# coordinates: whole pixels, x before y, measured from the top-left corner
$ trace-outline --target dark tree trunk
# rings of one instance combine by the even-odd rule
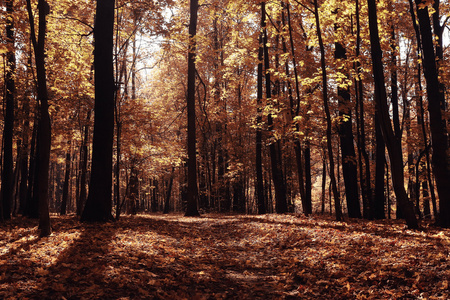
[[[153,185],[154,187],[152,191],[152,192],[151,211],[155,213],[156,212],[158,211],[158,196],[157,198],[158,192],[158,180],[154,179],[153,181]]]
[[[395,26],[391,25],[391,63],[390,68],[391,84],[391,95],[392,115],[394,131],[394,135],[397,142],[401,144],[401,140],[402,134],[400,126],[399,110],[398,97],[398,81],[397,70],[396,43]],[[402,206],[400,201],[396,201],[396,219],[403,219],[403,211]]]
[[[319,15],[318,8],[318,1],[314,0],[314,11],[317,35],[318,37],[321,56],[321,62],[323,94],[324,110],[325,110],[327,127],[326,131],[327,143],[327,148],[330,167],[330,182],[332,189],[335,202],[335,210],[336,218],[339,222],[343,219],[341,207],[339,191],[338,190],[336,181],[335,172],[333,153],[332,138],[332,127],[331,116],[328,101],[328,89],[327,84],[328,84],[326,68],[325,55],[325,51],[321,31]]]
[[[367,219],[371,205],[372,207],[373,199],[371,177],[371,171],[369,155],[366,149],[366,138],[365,121],[364,96],[363,89],[361,64],[358,60],[355,64],[355,69],[357,76],[355,80],[356,104],[357,128],[358,137],[357,142],[359,156],[360,180],[363,208],[363,217]],[[360,7],[359,0],[356,0],[355,7],[356,29],[356,45],[355,54],[357,58],[360,58],[361,37],[360,14]]]
[[[385,191],[385,166],[386,162],[385,151],[385,142],[384,142],[379,121],[378,113],[376,112],[374,117],[375,129],[375,140],[376,144],[375,151],[375,181],[374,198],[373,205],[371,205],[370,210],[365,218],[385,219],[385,206],[386,202]]]
[[[199,216],[198,207],[197,171],[196,146],[196,136],[195,87],[195,79],[196,73],[195,69],[196,51],[196,43],[195,39],[197,31],[197,22],[198,0],[190,0],[190,13],[189,36],[188,70],[187,95],[187,115],[188,139],[187,143],[188,151],[188,178],[187,199],[186,216]]]
[[[4,118],[3,145],[3,161],[2,172],[1,193],[2,203],[0,203],[0,208],[2,208],[2,214],[0,218],[7,220],[11,218],[12,205],[13,201],[13,139],[14,117],[15,95],[15,71],[16,71],[14,38],[14,19],[13,15],[14,11],[13,4],[13,0],[6,0],[6,40],[7,44],[6,61],[7,64],[5,78],[5,100],[6,104]]]
[[[36,139],[37,133],[37,117],[35,117],[32,134],[30,149],[30,161],[28,177],[27,181],[28,189],[27,188],[25,215],[31,218],[38,218],[38,202],[35,196],[36,182],[35,177],[36,179],[37,161],[37,143]]]
[[[63,191],[61,204],[60,213],[62,215],[66,215],[68,198],[69,196],[69,184],[70,176],[71,168],[70,170],[71,164],[71,157],[70,150],[66,153],[65,170],[65,177],[63,187]]]
[[[350,218],[361,218],[361,212],[360,208],[357,177],[358,178],[356,162],[356,155],[354,147],[354,141],[352,125],[352,116],[350,95],[348,87],[342,87],[338,86],[339,114],[340,117],[339,130],[343,176],[344,180],[348,214]],[[346,51],[341,43],[335,43],[335,58],[338,60],[346,60]]]
[[[45,57],[46,16],[50,13],[50,8],[46,0],[38,0],[38,13],[39,17],[38,28],[38,34],[37,38],[34,23],[34,17],[31,5],[30,0],[27,0],[27,8],[30,25],[31,38],[34,50],[36,64],[37,82],[37,89],[38,99],[40,103],[37,136],[37,166],[35,190],[34,192],[37,197],[39,205],[39,228],[41,237],[50,235],[51,231],[49,212],[49,169],[51,142],[51,127],[50,118],[48,110],[48,95],[46,78]]]
[[[29,152],[28,153],[29,143],[29,132],[30,126],[29,117],[30,111],[28,95],[26,95],[23,101],[23,105],[22,109],[25,117],[23,121],[22,130],[22,146],[19,153],[20,157],[20,169],[21,179],[19,185],[19,213],[26,215],[28,182],[29,171],[28,167],[29,157],[28,158]]]
[[[134,162],[132,162],[132,166],[131,166],[129,183],[128,194],[128,213],[135,215],[137,214],[137,203],[139,199],[138,180],[138,171],[136,167]]]
[[[382,52],[379,38],[377,20],[377,9],[375,0],[368,0],[368,10],[371,48],[372,64],[375,86],[375,94],[376,108],[379,115],[380,124],[385,142],[387,147],[390,158],[392,177],[395,194],[402,208],[407,224],[409,228],[418,228],[418,224],[412,204],[409,200],[404,185],[404,176],[402,158],[401,140],[396,137],[392,128],[387,101],[382,60]]]
[[[256,183],[257,209],[257,214],[265,214],[267,210],[266,209],[265,200],[262,156],[262,111],[263,84],[263,36],[262,29],[265,25],[265,6],[264,2],[261,2],[261,31],[259,35],[258,61],[257,80],[257,100],[256,137]]]
[[[285,185],[280,157],[280,152],[279,141],[272,141],[269,146],[270,152],[272,176],[275,192],[276,213],[284,213],[288,212],[286,194],[286,187]],[[261,26],[263,37],[263,44],[264,68],[265,74],[266,96],[267,100],[272,99],[272,86],[271,86],[269,58],[267,43],[268,42],[265,17],[265,2],[261,2]],[[273,132],[273,119],[271,113],[268,116],[268,130]]]
[[[80,177],[79,183],[80,187],[80,194],[77,200],[77,206],[76,213],[77,211],[77,216],[81,216],[86,200],[87,193],[86,184],[86,180],[88,160],[88,151],[89,129],[89,124],[91,116],[91,110],[89,110],[87,114],[86,120],[86,124],[84,126],[84,135],[81,148]]]
[[[172,168],[172,172],[170,176],[166,193],[164,201],[164,208],[163,212],[164,214],[168,214],[170,210],[170,200],[172,192],[173,183],[174,175],[174,168]]]
[[[90,222],[95,221],[104,222],[114,219],[111,213],[112,205],[112,169],[114,126],[114,96],[115,90],[113,66],[113,36],[115,0],[97,0],[96,17],[94,29],[95,50],[94,54],[95,88],[94,127],[91,177],[89,185],[89,194],[80,220]]]
[[[445,120],[443,114],[445,99],[444,93],[439,82],[439,77],[434,49],[433,39],[428,9],[428,6],[422,6],[422,1],[416,0],[416,5],[422,44],[424,73],[427,85],[428,109],[430,116],[431,137],[433,150],[432,161],[439,199],[439,205],[440,209],[439,216],[439,222],[442,227],[450,227],[450,175],[448,155],[448,134]]]

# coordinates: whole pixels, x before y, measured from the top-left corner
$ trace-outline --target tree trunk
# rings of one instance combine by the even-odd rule
[[[372,63],[375,85],[375,93],[376,109],[379,114],[379,118],[384,140],[385,140],[390,158],[392,177],[395,194],[402,208],[407,224],[409,228],[418,228],[418,224],[414,212],[412,204],[409,200],[404,185],[404,176],[402,158],[401,140],[396,137],[392,128],[387,101],[382,60],[382,54],[377,25],[377,9],[375,0],[368,0],[369,24],[371,48]]]
[[[270,151],[271,165],[273,184],[274,182],[276,211],[278,213],[286,213],[287,211],[286,187],[285,185],[279,152],[280,147],[277,147],[279,142],[278,140],[271,142],[269,147]],[[266,97],[268,101],[272,99],[272,89],[270,75],[269,57],[267,44],[268,42],[265,17],[266,13],[265,6],[265,2],[261,2],[261,28],[263,36],[263,47],[264,65],[266,90]],[[272,114],[269,113],[268,118],[268,129],[270,132],[274,131]]]
[[[168,214],[170,210],[170,200],[172,192],[173,181],[174,177],[174,168],[172,168],[172,172],[171,172],[167,189],[164,201],[164,208],[163,212],[164,214]]]
[[[6,61],[7,64],[5,78],[5,98],[6,106],[4,114],[3,147],[3,158],[1,192],[2,203],[0,203],[0,209],[2,206],[2,212],[0,218],[7,220],[11,218],[11,212],[13,200],[13,140],[14,118],[15,94],[15,73],[16,71],[14,38],[14,15],[13,0],[6,0],[6,11],[7,15],[6,20],[6,40],[7,44]]]
[[[264,182],[263,172],[262,157],[262,114],[262,110],[263,84],[263,34],[262,29],[265,25],[265,6],[264,2],[261,2],[261,21],[259,39],[258,58],[257,81],[257,99],[256,138],[256,181],[257,211],[258,214],[264,214],[267,212],[265,203]]]
[[[71,163],[70,165],[71,159],[71,150],[69,149],[66,154],[65,171],[65,177],[63,187],[63,192],[61,204],[60,213],[62,215],[66,215],[67,205],[69,193],[69,185],[70,175],[71,169],[70,171]]]
[[[356,155],[354,147],[354,141],[352,125],[352,116],[350,95],[349,91],[349,87],[342,87],[338,84],[339,117],[340,115],[339,131],[342,160],[342,167],[345,189],[348,213],[350,218],[361,218],[358,188],[358,178],[356,162]],[[335,43],[335,57],[338,61],[347,59],[345,49],[341,43]]]
[[[385,206],[386,202],[385,191],[385,166],[386,162],[385,151],[385,142],[384,142],[379,121],[378,112],[375,112],[374,122],[375,126],[375,140],[376,144],[375,151],[375,181],[374,198],[373,205],[370,206],[370,210],[365,218],[385,219]]]
[[[188,139],[187,143],[188,151],[188,182],[186,216],[199,216],[198,207],[197,169],[196,148],[196,136],[195,87],[195,78],[196,74],[195,70],[196,50],[197,17],[198,7],[198,0],[190,0],[190,14],[189,35],[188,70],[187,95],[187,115]]]
[[[113,66],[113,36],[115,0],[97,0],[96,15],[94,30],[95,49],[94,53],[95,87],[94,127],[91,177],[89,187],[89,194],[80,220],[90,222],[94,221],[103,222],[114,219],[111,213],[112,205],[112,169],[113,149],[114,127],[114,96],[115,90]]]
[[[37,82],[37,95],[40,103],[37,136],[37,157],[36,188],[35,192],[38,199],[39,211],[39,221],[40,237],[51,235],[51,229],[49,213],[49,204],[48,200],[49,192],[49,169],[51,142],[51,129],[50,118],[48,110],[48,95],[46,78],[45,57],[46,16],[50,10],[48,3],[44,0],[38,0],[38,7],[39,20],[38,25],[38,37],[36,37],[36,32],[34,24],[34,17],[30,0],[27,0],[27,8],[30,25],[31,38],[34,50],[36,64]]]
[[[339,191],[338,191],[335,174],[334,160],[333,156],[332,135],[332,127],[331,116],[328,101],[328,91],[327,84],[328,84],[326,67],[325,56],[325,51],[321,31],[319,15],[318,8],[318,1],[314,0],[314,11],[316,27],[317,35],[318,37],[321,56],[322,82],[323,89],[322,93],[327,126],[326,130],[327,144],[327,148],[330,167],[330,177],[331,185],[335,202],[335,210],[336,218],[339,222],[343,219],[341,207]]]

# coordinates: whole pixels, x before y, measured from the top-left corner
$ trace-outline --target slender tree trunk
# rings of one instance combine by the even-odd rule
[[[352,125],[352,116],[350,95],[349,91],[349,87],[342,87],[338,84],[339,112],[340,119],[339,128],[339,132],[342,157],[342,167],[345,189],[348,213],[349,217],[354,218],[361,218],[361,214],[358,189],[356,157],[354,146],[354,141]],[[345,49],[341,43],[335,43],[335,58],[338,60],[346,60],[347,58]]]
[[[60,213],[62,215],[66,215],[68,199],[69,195],[69,184],[70,176],[71,168],[70,170],[71,164],[71,150],[69,149],[66,154],[65,169],[65,177],[63,187],[63,192],[61,204]]]
[[[258,59],[257,82],[257,115],[256,122],[257,120],[256,139],[256,183],[257,209],[258,214],[265,214],[266,212],[264,185],[262,158],[262,113],[263,83],[263,29],[265,25],[265,6],[264,2],[261,2],[261,21],[259,38]]]
[[[27,198],[27,192],[28,174],[29,176],[28,169],[28,164],[29,160],[28,156],[29,154],[28,150],[29,146],[29,121],[28,117],[29,113],[29,104],[28,99],[24,99],[23,108],[24,115],[26,116],[23,122],[22,129],[22,146],[18,155],[20,156],[20,172],[19,195],[19,213],[26,214]]]
[[[196,44],[197,22],[198,0],[190,0],[190,13],[189,36],[188,70],[187,94],[188,136],[187,146],[188,148],[188,182],[186,216],[199,216],[198,207],[197,171],[196,148],[196,141],[195,92],[195,76]]]
[[[7,46],[6,59],[7,65],[5,77],[5,100],[6,104],[4,120],[3,141],[3,161],[2,170],[1,193],[2,202],[0,205],[3,209],[0,218],[7,220],[11,218],[11,212],[13,200],[13,139],[14,117],[15,95],[15,74],[16,70],[15,55],[15,48],[14,43],[15,39],[14,34],[15,27],[14,22],[14,15],[13,0],[6,0],[6,38]]]
[[[375,85],[375,91],[376,109],[379,114],[379,118],[384,140],[385,140],[390,159],[394,190],[398,201],[400,202],[407,224],[409,228],[418,228],[418,224],[414,212],[412,204],[409,200],[404,187],[404,177],[401,141],[396,137],[392,128],[387,101],[382,60],[382,54],[378,31],[377,18],[377,9],[375,0],[368,0],[368,8],[372,63]]]
[[[322,93],[327,126],[326,132],[327,140],[327,148],[330,167],[330,177],[331,185],[335,202],[335,208],[336,218],[339,222],[343,219],[341,207],[339,191],[338,191],[335,174],[335,170],[333,154],[332,137],[332,126],[331,117],[328,100],[328,89],[327,84],[328,84],[326,67],[325,56],[325,51],[321,31],[319,15],[318,6],[318,1],[314,0],[314,9],[316,28],[317,33],[318,37],[321,56],[322,81],[323,89]]]
[[[172,168],[172,172],[171,172],[167,189],[164,201],[164,208],[163,212],[164,214],[168,214],[170,210],[170,200],[172,192],[172,189],[174,177],[174,168]]]
[[[95,221],[104,222],[114,219],[111,213],[112,207],[112,169],[113,149],[114,127],[114,96],[115,90],[113,64],[113,44],[115,0],[97,0],[96,17],[94,29],[95,50],[94,54],[95,86],[94,128],[93,139],[92,167],[89,188],[89,194],[80,220],[90,222]]]
[[[89,110],[87,114],[86,120],[86,124],[84,126],[84,134],[82,142],[81,151],[80,182],[79,181],[80,187],[80,193],[79,197],[77,201],[77,216],[81,216],[86,201],[87,193],[86,184],[86,180],[88,161],[88,156],[89,128],[89,124],[91,116],[91,110]]]
[[[375,112],[374,122],[375,126],[375,140],[376,144],[375,151],[375,183],[373,207],[371,204],[370,210],[365,218],[385,219],[385,206],[386,202],[385,191],[385,167],[386,161],[385,152],[385,143],[383,139],[378,114],[378,112]]]
[[[37,82],[37,89],[38,99],[40,102],[37,135],[37,164],[36,191],[39,203],[39,228],[41,237],[50,235],[51,231],[48,196],[49,196],[49,169],[51,142],[51,129],[50,118],[48,110],[48,95],[46,78],[45,57],[46,16],[50,10],[48,3],[44,0],[38,0],[38,7],[39,20],[38,25],[38,34],[37,38],[34,23],[34,17],[31,5],[30,0],[27,0],[27,8],[30,24],[31,38],[34,50],[36,64]]]
[[[26,199],[25,216],[32,218],[38,218],[38,204],[34,195],[35,193],[35,189],[37,162],[36,156],[37,146],[36,135],[37,137],[37,117],[35,117],[32,133],[30,148],[30,157],[29,170],[27,182],[28,187],[27,192]]]
[[[276,213],[287,213],[287,208],[286,189],[282,169],[281,162],[279,158],[279,147],[277,147],[278,141],[272,141],[269,147],[270,152],[272,175],[274,185],[275,193]],[[262,2],[261,5],[262,20],[261,20],[263,39],[264,67],[265,74],[266,94],[267,101],[271,101],[272,95],[272,88],[270,76],[270,70],[268,49],[267,45],[268,41],[267,34],[265,17],[266,13],[265,6],[265,2]],[[269,113],[268,118],[268,130],[273,133],[274,127],[272,114]]]

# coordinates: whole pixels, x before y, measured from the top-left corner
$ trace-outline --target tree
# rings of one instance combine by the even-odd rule
[[[338,191],[335,174],[334,160],[333,156],[332,135],[332,124],[331,117],[328,100],[328,83],[325,56],[325,50],[321,32],[318,1],[314,0],[314,8],[315,22],[317,34],[319,42],[320,54],[322,77],[322,95],[324,106],[325,113],[326,117],[326,128],[327,148],[330,167],[330,177],[331,183],[335,204],[335,210],[336,218],[339,222],[343,219],[341,208],[339,191]]]
[[[263,0],[260,5],[261,7],[261,21],[259,37],[258,57],[257,76],[257,113],[256,120],[257,124],[256,135],[256,182],[257,210],[258,214],[266,214],[266,209],[263,178],[262,148],[262,130],[261,126],[262,120],[262,112],[263,84],[263,59],[264,55],[263,48],[263,29],[265,25],[265,3]]]
[[[195,69],[196,51],[197,17],[198,7],[198,0],[191,0],[190,5],[189,41],[188,56],[188,68],[187,91],[187,113],[188,135],[187,145],[188,151],[188,183],[186,216],[195,216],[199,215],[197,206],[198,204],[197,173],[196,142],[196,134],[195,99],[195,81],[196,73]]]
[[[287,211],[286,189],[283,174],[281,163],[281,156],[279,142],[276,138],[273,142],[272,140],[269,145],[271,162],[272,178],[274,184],[276,205],[276,213],[286,213]],[[262,42],[264,58],[264,65],[266,92],[266,97],[268,101],[272,101],[272,88],[270,72],[270,61],[268,49],[268,42],[265,17],[266,15],[265,2],[261,2],[261,28],[263,37]],[[268,115],[268,130],[273,132],[274,128],[273,119],[271,112]]]
[[[354,147],[354,142],[352,124],[352,113],[349,88],[347,83],[344,82],[338,85],[339,117],[340,115],[339,131],[342,165],[348,213],[349,217],[354,218],[361,218],[361,214],[359,201],[357,176],[356,155]],[[335,57],[338,61],[337,62],[339,65],[340,60],[345,61],[347,57],[345,47],[339,42],[335,44]],[[345,75],[346,78],[349,75]]]
[[[37,95],[39,102],[39,114],[37,132],[37,159],[35,185],[36,189],[34,192],[37,196],[39,208],[39,228],[41,237],[51,235],[51,229],[49,211],[48,193],[49,187],[49,170],[51,143],[51,126],[48,108],[49,107],[48,100],[47,79],[45,61],[46,16],[50,13],[50,7],[45,0],[38,0],[38,14],[39,18],[38,25],[38,36],[36,36],[33,13],[30,0],[27,0],[27,9],[29,18],[31,33],[31,39],[34,50],[36,64],[37,84]]]
[[[14,36],[14,18],[13,14],[14,10],[13,5],[13,0],[8,0],[6,3],[6,10],[7,14],[6,23],[6,36],[7,42],[5,86],[5,103],[6,101],[3,136],[3,159],[2,172],[1,193],[0,214],[1,212],[0,219],[10,219],[13,199],[13,139],[14,117],[15,95],[15,74],[16,70]]]
[[[69,184],[71,169],[71,149],[70,149],[66,151],[65,171],[64,181],[63,188],[63,192],[61,204],[60,213],[61,215],[65,215],[67,210],[67,204],[69,196]]]
[[[115,90],[113,66],[113,39],[115,0],[97,0],[96,15],[96,19],[94,27],[95,50],[94,49],[95,95],[94,120],[92,163],[91,177],[89,187],[89,192],[85,207],[81,217],[81,221],[97,221],[104,222],[114,219],[111,213],[112,205],[112,167],[113,147],[114,125],[114,96]]]
[[[450,227],[450,176],[448,152],[449,145],[448,138],[448,134],[445,120],[443,116],[445,97],[444,92],[439,82],[439,77],[435,54],[433,37],[429,15],[428,6],[421,1],[416,0],[416,10],[419,23],[422,45],[424,74],[427,85],[428,109],[430,116],[430,121],[431,137],[433,150],[432,161],[439,199],[439,221],[442,227]]]
[[[403,211],[405,219],[409,228],[418,228],[418,224],[414,212],[412,204],[409,200],[404,185],[404,175],[402,159],[401,140],[396,137],[392,128],[387,101],[387,97],[383,70],[382,57],[382,53],[378,31],[377,18],[377,8],[375,0],[368,0],[368,7],[372,63],[372,67],[374,76],[376,109],[378,113],[382,133],[389,153],[394,191]]]

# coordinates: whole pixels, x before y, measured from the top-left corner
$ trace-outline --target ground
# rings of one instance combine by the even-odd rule
[[[47,238],[38,239],[37,221],[19,218],[0,224],[0,299],[450,299],[450,231],[424,225],[421,231],[408,231],[402,222],[392,221],[373,222],[356,220],[336,222],[330,218],[319,216],[270,215],[256,216],[232,215],[204,215],[200,217],[184,217],[180,215],[152,215],[123,217],[117,222],[102,224],[82,224],[73,216],[64,217],[52,216],[53,234]]]

